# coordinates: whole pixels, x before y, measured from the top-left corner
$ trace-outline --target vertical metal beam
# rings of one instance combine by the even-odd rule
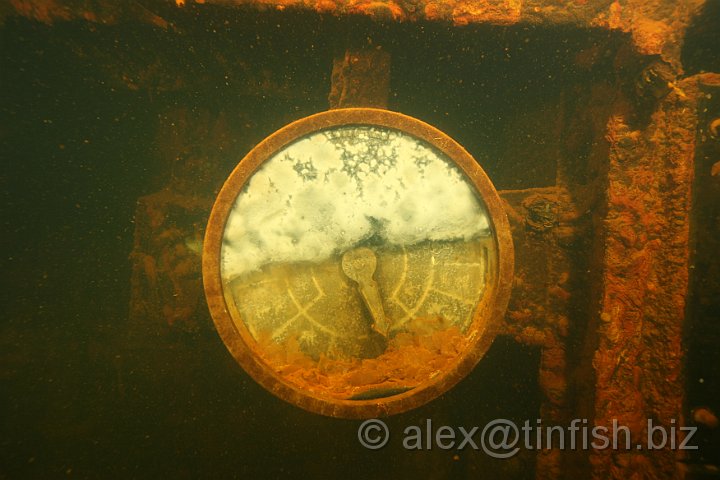
[[[616,429],[617,445],[592,451],[589,458],[594,479],[661,478],[683,478],[677,462],[682,453],[670,445],[679,446],[684,383],[681,374],[683,354],[681,345],[689,271],[689,230],[697,117],[698,80],[694,77],[678,83],[666,97],[659,102],[646,129],[634,130],[622,114],[611,116],[607,126],[607,139],[610,146],[608,178],[601,244],[602,270],[600,309],[596,314],[597,344],[592,363],[595,374],[594,425],[606,428],[612,443],[614,425],[622,425],[628,429]],[[663,448],[648,449],[649,421],[655,427],[662,427],[668,436]]]

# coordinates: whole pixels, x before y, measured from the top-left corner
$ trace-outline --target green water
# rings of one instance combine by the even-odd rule
[[[0,328],[0,478],[398,478],[534,478],[535,452],[525,450],[511,460],[495,460],[474,451],[405,451],[397,440],[378,452],[364,449],[357,442],[358,421],[324,418],[284,403],[257,385],[234,361],[215,332],[204,305],[199,306],[191,329],[173,326],[150,317],[129,319],[130,284],[137,198],[162,190],[173,178],[186,176],[185,193],[212,195],[240,158],[261,139],[292,120],[326,109],[333,54],[370,37],[392,53],[390,108],[421,118],[453,136],[477,158],[499,190],[551,186],[556,178],[554,162],[563,141],[547,119],[559,115],[561,100],[572,107],[575,92],[585,92],[589,83],[613,81],[612,55],[627,39],[615,34],[566,28],[502,27],[458,28],[442,25],[368,26],[365,21],[295,14],[241,12],[210,8],[202,11],[167,9],[175,27],[167,31],[130,21],[110,26],[80,22],[58,22],[54,27],[10,17],[0,28],[0,191],[3,198],[0,260],[3,313]],[[539,416],[538,349],[499,337],[474,372],[451,391],[426,406],[387,420],[393,433],[431,418],[438,424],[480,426],[497,417],[521,421]],[[595,44],[610,53],[589,71],[572,66],[576,52]],[[184,161],[191,157],[206,158],[210,168],[196,173]],[[592,174],[579,159],[572,174],[583,180]]]

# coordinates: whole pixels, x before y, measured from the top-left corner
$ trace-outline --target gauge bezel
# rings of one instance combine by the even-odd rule
[[[514,259],[513,244],[508,220],[500,198],[491,181],[477,162],[464,148],[443,132],[425,122],[400,113],[375,108],[349,108],[332,110],[305,117],[282,128],[263,140],[244,157],[231,173],[217,196],[209,218],[203,245],[202,267],[205,292],[209,308],[218,333],[233,357],[254,380],[279,398],[309,411],[332,417],[349,418],[373,418],[395,414],[410,410],[437,398],[470,373],[486,352],[499,331],[507,307],[513,279]],[[467,332],[470,343],[451,368],[409,391],[389,397],[364,400],[347,400],[331,398],[301,389],[285,380],[263,361],[256,344],[247,329],[236,326],[226,303],[221,277],[221,250],[226,223],[238,196],[248,181],[261,165],[290,143],[318,131],[347,125],[364,125],[382,127],[398,130],[425,141],[454,161],[473,185],[486,207],[497,251],[494,276],[481,304],[474,311],[471,326]]]

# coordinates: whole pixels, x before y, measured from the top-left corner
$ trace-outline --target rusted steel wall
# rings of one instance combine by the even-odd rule
[[[636,445],[647,445],[648,420],[674,434],[674,445],[679,446],[684,384],[682,378],[682,334],[689,274],[689,233],[695,140],[696,132],[697,78],[690,78],[678,83],[658,105],[645,129],[633,129],[622,114],[612,116],[607,127],[607,140],[610,145],[606,194],[607,212],[602,222],[602,263],[601,300],[597,330],[597,347],[592,362],[595,374],[595,425],[606,427],[612,432],[613,422],[630,427],[630,449],[625,448],[624,433],[619,434],[619,449],[596,450],[590,454],[593,478],[681,478],[683,474],[678,465],[682,452],[670,448],[670,443],[658,450],[639,449]]]
[[[678,68],[684,30],[693,16],[706,0],[599,0],[558,1],[554,0],[282,0],[149,0],[129,2],[71,0],[66,2],[54,0],[5,0],[0,5],[0,23],[8,15],[21,15],[46,23],[75,19],[79,19],[106,24],[130,20],[146,22],[165,29],[173,27],[172,14],[167,7],[188,8],[206,8],[211,6],[234,7],[282,11],[289,9],[308,10],[340,16],[363,15],[381,21],[415,21],[422,20],[452,23],[459,26],[473,24],[509,25],[519,23],[553,25],[570,25],[582,28],[601,28],[631,33],[636,49],[644,55],[661,55],[663,59]]]
[[[702,96],[696,84],[718,82],[713,74],[668,83],[649,113],[643,99],[623,97],[621,85],[595,85],[588,94],[588,103],[595,106],[586,113],[568,112],[569,118],[583,118],[595,145],[589,159],[593,176],[580,186],[567,157],[559,161],[558,187],[500,193],[507,202],[517,253],[515,286],[507,317],[507,333],[522,343],[542,346],[539,380],[545,399],[540,413],[544,425],[566,424],[572,418],[587,418],[592,426],[613,427],[613,422],[630,427],[632,449],[604,449],[586,452],[539,451],[536,478],[569,478],[584,471],[595,478],[683,478],[682,453],[668,444],[660,450],[636,449],[638,444],[646,445],[648,419],[675,435],[673,446],[681,445],[683,417],[682,338],[688,289],[691,205],[698,103]],[[607,97],[615,100],[602,105]],[[585,303],[585,316],[579,303]]]
[[[565,425],[569,421],[566,340],[569,332],[568,303],[571,297],[570,280],[572,270],[570,254],[567,248],[572,246],[580,228],[573,201],[566,188],[559,187],[501,192],[511,224],[516,251],[516,266],[513,292],[506,316],[506,334],[512,335],[517,342],[542,347],[538,377],[543,399],[539,414],[544,426]],[[536,478],[541,479],[561,478],[563,465],[563,452],[557,449],[544,449],[537,452],[536,465]]]
[[[540,414],[544,425],[566,425],[571,418],[588,418],[594,426],[612,427],[613,420],[630,428],[632,449],[625,451],[562,452],[556,449],[537,452],[536,478],[577,478],[578,471],[594,478],[680,478],[679,453],[668,448],[650,452],[633,448],[646,442],[647,419],[668,429],[682,425],[682,332],[689,275],[690,221],[699,82],[719,85],[718,76],[706,75],[677,81],[683,30],[701,1],[672,2],[663,0],[582,2],[530,1],[455,1],[341,2],[333,0],[287,1],[214,1],[215,7],[184,2],[151,1],[116,4],[101,0],[63,3],[37,0],[12,0],[0,5],[0,16],[20,15],[47,23],[78,18],[99,23],[139,21],[172,31],[174,17],[205,8],[306,9],[334,15],[362,14],[384,21],[432,20],[464,25],[468,23],[570,25],[630,32],[626,45],[617,54],[618,84],[591,84],[575,103],[569,89],[559,111],[565,116],[554,135],[564,138],[566,150],[547,160],[558,172],[555,187],[500,192],[510,219],[516,251],[516,273],[504,334],[541,350],[539,381],[543,396]],[[131,317],[138,332],[196,331],[209,323],[202,295],[198,243],[224,168],[213,162],[236,131],[210,113],[195,119],[182,108],[168,113],[173,129],[161,125],[157,137],[172,176],[163,190],[138,200],[132,282]],[[378,49],[369,51],[350,50],[334,59],[329,106],[387,106],[391,58]],[[133,81],[122,71],[110,71],[108,76],[131,88],[157,93],[187,89],[189,80],[181,75],[167,75],[167,65],[159,61],[143,68]],[[261,81],[266,75],[243,65],[249,71],[237,91],[251,96],[292,94],[292,88]],[[577,53],[578,62],[600,56],[597,50]],[[593,145],[587,157],[579,155],[587,143]],[[637,78],[627,72],[647,66]],[[90,51],[92,57],[110,54]],[[506,120],[521,124],[526,118]]]
[[[697,93],[692,80],[661,88],[657,96],[667,95],[657,106],[647,126],[630,127],[642,123],[630,103],[616,92],[620,85],[597,85],[588,97],[594,102],[615,97],[622,99],[596,109],[588,121],[595,124],[610,119],[605,128],[594,125],[593,162],[603,164],[590,174],[598,177],[583,188],[575,184],[577,173],[567,159],[559,161],[557,187],[501,192],[513,230],[517,256],[514,288],[504,333],[521,343],[541,347],[539,378],[543,399],[540,415],[544,426],[565,425],[572,418],[588,417],[596,425],[611,427],[614,420],[631,428],[633,445],[644,441],[648,417],[668,428],[681,419],[682,394],[680,345],[688,271],[688,232]],[[336,59],[329,99],[331,106],[369,105],[380,106],[386,104],[389,59],[374,52],[348,52]],[[645,474],[668,478],[681,475],[676,462],[676,452],[666,448],[659,451],[596,451],[572,460],[575,472],[584,468],[596,478],[625,478]],[[184,264],[186,240],[193,231],[181,232],[149,254],[143,245],[155,245],[164,232],[139,228],[136,252],[136,269],[152,289],[137,288],[140,305],[149,294],[158,297],[157,265],[162,265],[161,274],[175,286],[181,281],[201,283],[190,268],[185,279],[175,271]],[[167,323],[192,326],[199,313],[198,302],[185,295],[177,295],[174,289],[156,304]],[[571,316],[570,304],[586,294],[578,281],[578,257],[581,264],[595,264],[595,294],[588,295],[588,303],[597,298],[601,308],[588,318]],[[561,478],[568,473],[569,453],[556,449],[537,452],[536,478]],[[161,192],[140,201],[139,218],[155,209],[185,208],[185,215],[203,217],[203,206],[194,213],[182,206],[184,201]],[[568,353],[568,333],[587,321],[585,350]],[[596,237],[592,250],[577,249],[578,238]],[[364,76],[380,79],[370,90],[357,87]],[[581,355],[591,356],[590,370],[582,369]],[[595,208],[595,225],[585,215],[589,208]],[[569,113],[570,119],[581,118],[586,114],[578,111]],[[572,144],[564,157],[574,155]]]

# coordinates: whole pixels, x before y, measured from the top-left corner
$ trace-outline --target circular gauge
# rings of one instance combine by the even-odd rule
[[[414,408],[442,394],[470,372],[486,351],[495,336],[507,304],[513,275],[513,250],[507,219],[495,189],[478,164],[461,146],[439,130],[416,119],[386,110],[360,108],[334,110],[307,117],[280,129],[255,147],[236,167],[218,195],[207,227],[203,255],[203,274],[207,299],[217,330],[232,355],[255,380],[276,395],[302,408],[329,416],[355,418],[389,415]]]

